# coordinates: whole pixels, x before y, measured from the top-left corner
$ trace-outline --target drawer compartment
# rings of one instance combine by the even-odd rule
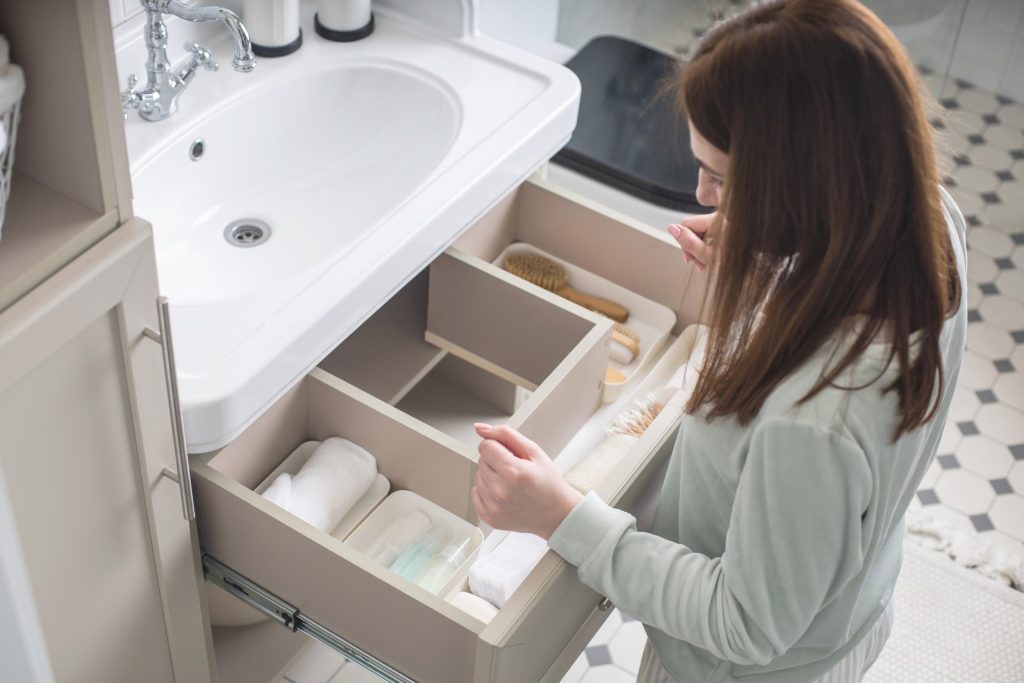
[[[409,283],[321,363],[320,367],[423,422],[423,429],[434,428],[456,439],[467,458],[475,458],[476,436],[472,426],[474,421],[489,421],[513,425],[550,452],[557,453],[591,417],[601,401],[612,322],[531,285],[489,263],[456,250],[449,250]]]
[[[673,339],[622,397],[602,406],[601,394],[612,322],[506,272],[490,262],[511,243],[524,240],[671,308],[678,317],[674,334],[697,318],[702,282],[682,266],[677,245],[659,232],[603,210],[539,181],[530,181],[485,216],[447,251],[389,300],[370,319],[234,441],[219,452],[194,458],[193,473],[203,551],[299,610],[303,615],[415,680],[430,683],[559,681],[603,620],[602,597],[578,581],[575,569],[550,550],[489,624],[484,624],[451,604],[390,572],[349,546],[265,501],[252,490],[300,443],[342,435],[372,452],[393,490],[410,490],[475,525],[480,524],[470,500],[478,460],[472,421],[484,419],[517,427],[549,452],[563,471],[590,452],[616,415],[638,398],[660,389],[686,357],[684,339]],[[605,501],[631,510],[667,457],[684,399],[676,394],[597,490]]]

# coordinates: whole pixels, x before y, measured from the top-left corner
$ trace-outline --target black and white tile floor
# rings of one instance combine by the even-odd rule
[[[925,477],[914,503],[965,529],[973,529],[991,541],[1024,553],[1024,105],[960,81],[941,85],[941,78],[925,73],[924,80],[939,95],[940,107],[931,118],[937,134],[945,182],[968,221],[968,300],[970,320],[966,355],[938,456]],[[563,683],[631,683],[635,678],[646,637],[641,624],[616,609],[563,679]],[[372,680],[371,674],[315,643],[281,681],[300,683],[353,683]]]

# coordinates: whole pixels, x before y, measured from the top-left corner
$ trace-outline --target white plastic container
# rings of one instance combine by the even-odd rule
[[[9,47],[5,38],[0,35],[0,237],[2,237],[2,229],[5,213],[6,204],[10,196],[17,128],[20,116],[20,105],[25,89],[25,81],[23,71],[17,66],[9,63]]]

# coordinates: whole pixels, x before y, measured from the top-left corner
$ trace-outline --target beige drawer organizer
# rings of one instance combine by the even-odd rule
[[[574,568],[550,551],[493,621],[485,625],[442,599],[401,579],[345,545],[264,501],[251,490],[301,442],[342,434],[373,452],[393,489],[408,489],[477,524],[470,498],[476,467],[475,444],[415,418],[400,409],[433,372],[508,412],[508,421],[555,455],[599,409],[610,322],[516,278],[489,263],[511,241],[528,242],[676,310],[680,329],[696,319],[704,282],[681,262],[678,247],[662,234],[537,179],[529,181],[493,209],[232,443],[212,456],[199,457],[193,468],[202,549],[206,554],[298,610],[298,615],[393,668],[392,678],[434,683],[559,681],[606,617],[602,597],[578,581]],[[667,454],[679,411],[665,411],[598,492],[613,504],[630,510]]]

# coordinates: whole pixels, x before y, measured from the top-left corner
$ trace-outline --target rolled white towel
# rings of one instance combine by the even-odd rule
[[[566,481],[577,490],[585,494],[597,488],[601,483],[619,463],[637,441],[638,437],[631,434],[617,434],[609,436],[583,459],[567,471],[565,475]]]
[[[334,529],[351,508],[369,489],[376,477],[377,465],[375,458],[364,449],[348,440],[338,437],[331,437],[320,444],[295,476],[282,473],[262,495],[320,530],[329,532]]]
[[[497,614],[498,610],[491,604],[485,600],[471,593],[462,591],[449,598],[449,602],[484,623],[489,623]]]
[[[484,540],[479,557],[469,570],[469,585],[472,592],[498,608],[503,606],[542,558],[548,549],[546,541],[538,536],[524,533],[503,531],[495,531]]]

